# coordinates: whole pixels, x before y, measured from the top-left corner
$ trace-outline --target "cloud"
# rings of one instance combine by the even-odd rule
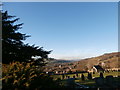
[[[60,54],[56,54],[52,53],[48,56],[56,59],[72,60],[73,58],[73,60],[78,59],[82,59],[91,57],[100,55],[100,54],[88,52],[85,53],[84,51],[83,53],[81,52],[77,53],[68,53],[64,54],[66,53]]]
[[[76,49],[70,50],[66,51],[68,50],[64,51],[56,52],[55,51],[50,54],[49,57],[51,57],[57,59],[62,59],[71,60],[74,59],[72,60],[77,59],[81,59],[93,57],[99,56],[105,53],[117,52],[116,51],[118,50],[112,50],[104,49],[98,48],[100,49],[96,48],[87,48],[85,49]]]

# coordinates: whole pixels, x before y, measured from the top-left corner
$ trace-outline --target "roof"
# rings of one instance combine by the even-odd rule
[[[95,65],[92,67],[94,67],[98,70],[105,70],[99,65]]]

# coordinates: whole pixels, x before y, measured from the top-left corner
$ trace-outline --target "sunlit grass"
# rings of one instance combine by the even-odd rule
[[[90,87],[95,86],[95,80],[94,79],[90,80],[87,79],[88,73],[83,73],[85,77],[85,80],[83,81],[82,82],[81,77],[82,73],[80,73],[79,73],[77,78],[76,76],[75,82],[82,84],[80,85],[85,85]],[[120,79],[118,80],[117,76],[120,75],[117,73],[120,73],[120,72],[107,72],[103,73],[104,78],[109,75],[111,75],[116,78],[113,78],[116,80],[114,81],[119,81]],[[67,78],[63,79],[62,80],[62,75],[54,75],[52,76],[55,80],[56,79],[60,78],[61,79],[61,83],[62,85],[66,85],[67,81]],[[94,73],[96,74],[92,74],[92,76],[93,78],[98,77],[100,77],[100,73]],[[67,74],[65,75],[64,76],[64,77],[69,76],[70,78],[74,78],[72,77],[77,75],[75,74]]]
[[[78,82],[82,85],[90,86],[94,86],[95,85],[95,81],[93,80],[86,80],[84,81],[83,81]]]
[[[109,75],[116,76],[116,78],[119,74],[120,76],[120,72],[106,72],[104,73],[103,74],[104,78]],[[53,75],[51,76],[55,79],[59,78],[62,79],[62,75]],[[100,75],[100,73],[94,73],[96,74],[92,74],[92,76],[93,78],[101,76]],[[74,78],[72,77],[77,75],[75,74],[66,74],[63,76],[67,77],[65,76],[70,76],[70,78]],[[82,73],[79,73],[77,78],[81,78]],[[88,73],[83,73],[85,77],[86,79],[88,74]]]

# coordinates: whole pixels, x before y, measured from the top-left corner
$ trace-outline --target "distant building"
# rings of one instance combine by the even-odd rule
[[[94,65],[91,70],[88,70],[88,72],[104,72],[104,69],[99,65]]]

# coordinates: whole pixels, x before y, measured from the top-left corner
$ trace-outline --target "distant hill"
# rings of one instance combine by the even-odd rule
[[[99,65],[106,69],[116,68],[120,67],[120,62],[119,64],[120,58],[120,52],[118,53],[119,52],[116,52],[112,53],[107,53],[97,57],[94,57],[81,60],[77,62],[74,62],[74,65],[76,65],[76,68],[74,69],[79,70],[87,70],[91,68],[92,68],[93,65]]]
[[[120,66],[120,62],[119,64],[120,60],[120,52],[118,53],[119,52],[116,52],[112,53],[107,53],[97,57],[95,57],[83,59],[79,61],[74,61],[76,62],[70,61],[61,60],[59,61],[60,60],[55,60],[54,62],[47,65],[46,67],[46,71],[64,71],[62,70],[67,71],[71,70],[73,71],[77,71],[75,70],[80,71],[87,71],[87,70],[92,68],[93,65],[99,65],[106,69],[117,68],[119,68]]]
[[[74,62],[74,60],[68,60],[56,59],[52,59],[52,61],[51,59],[49,63],[51,64],[51,63],[55,64],[62,63],[67,63]]]

